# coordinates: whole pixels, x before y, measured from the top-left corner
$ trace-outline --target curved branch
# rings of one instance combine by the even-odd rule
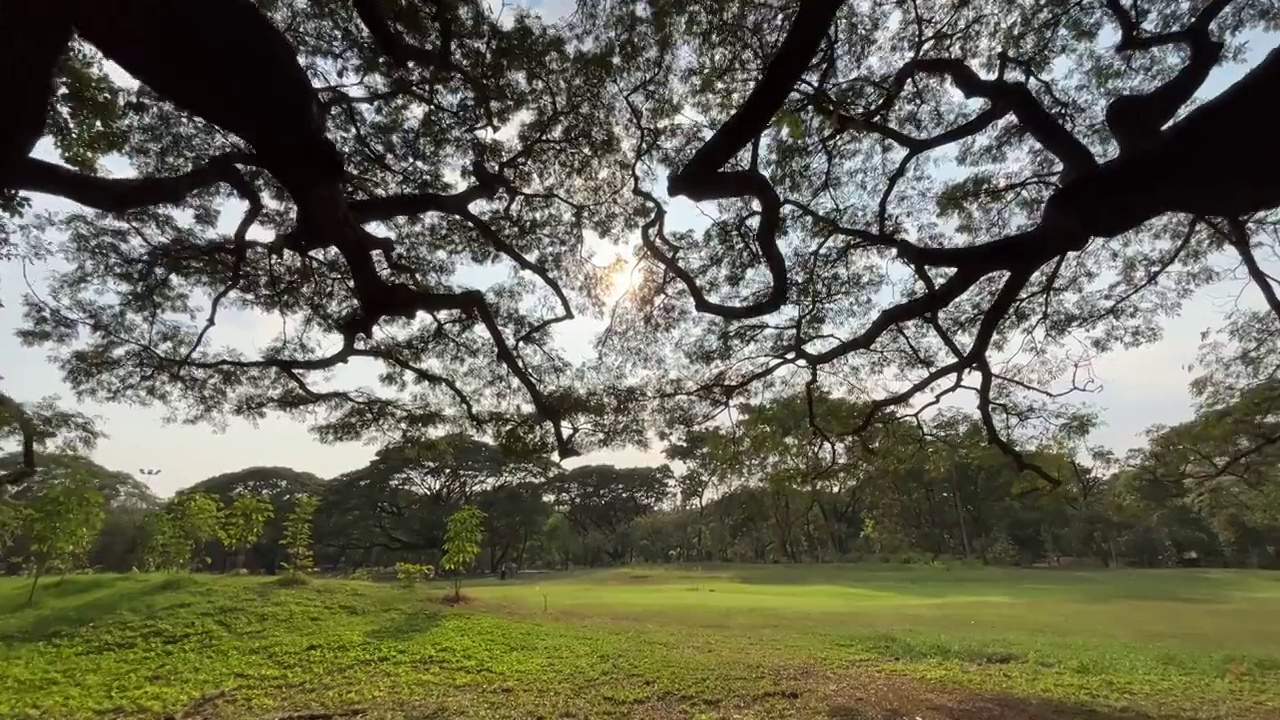
[[[922,73],[947,76],[966,98],[980,97],[989,101],[993,106],[1012,113],[1031,136],[1062,163],[1065,175],[1069,177],[1078,176],[1096,168],[1098,164],[1091,151],[1050,113],[1045,108],[1025,84],[998,79],[988,80],[982,78],[962,60],[951,58],[919,58],[905,63],[894,76],[885,99],[866,116],[873,120],[892,108],[909,80]]]
[[[1280,300],[1270,277],[1261,266],[1252,250],[1247,226],[1243,221],[1237,218],[1227,220],[1227,228],[1225,232],[1210,224],[1214,229],[1225,237],[1228,243],[1237,251],[1251,278],[1262,294],[1268,305],[1275,315],[1280,319]]]
[[[236,172],[237,178],[230,182],[247,203],[245,212],[233,235],[233,250],[231,278],[223,288],[212,297],[208,316],[204,325],[184,358],[184,363],[189,360],[202,344],[209,331],[214,327],[220,304],[229,294],[238,288],[243,278],[243,268],[248,252],[247,234],[257,220],[263,210],[263,202],[253,183]]]
[[[1149,49],[1170,44],[1186,44],[1189,54],[1188,62],[1170,79],[1146,94],[1121,96],[1111,102],[1106,109],[1106,122],[1122,153],[1130,153],[1155,137],[1195,95],[1221,58],[1224,44],[1212,39],[1209,27],[1232,0],[1211,0],[1184,30],[1153,36],[1143,36],[1136,20],[1124,9],[1119,0],[1106,0],[1106,5],[1121,29],[1121,39],[1115,48],[1118,53]]]
[[[674,255],[664,251],[654,237],[666,240],[663,232],[665,211],[654,196],[640,187],[638,176],[634,176],[633,193],[649,201],[655,208],[655,215],[641,227],[641,241],[646,250],[667,270],[680,279],[690,294],[697,311],[728,319],[749,319],[769,314],[780,309],[787,299],[788,274],[785,260],[777,244],[776,236],[781,216],[781,199],[766,178],[757,171],[715,173],[714,179],[704,187],[728,188],[733,185],[744,195],[752,195],[761,200],[761,216],[755,234],[756,244],[764,258],[771,276],[770,291],[764,299],[745,305],[727,305],[708,299],[695,277],[678,263]],[[723,197],[735,197],[734,191],[728,191]]]
[[[843,0],[801,0],[795,17],[777,52],[770,61],[763,75],[743,103],[723,125],[696,152],[684,167],[669,178],[668,193],[673,196],[684,195],[711,175],[719,171],[736,155],[762,134],[806,70],[835,19]]]
[[[785,303],[789,286],[786,263],[777,243],[781,199],[766,177],[757,170],[754,160],[747,171],[723,172],[723,168],[746,146],[756,143],[808,67],[832,24],[843,0],[801,0],[795,17],[779,48],[745,101],[695,153],[685,166],[668,178],[668,195],[684,196],[696,202],[750,196],[760,203],[762,216],[755,234],[755,241],[769,269],[772,285],[769,294],[764,300],[745,306],[729,306],[709,301],[698,286],[696,280],[650,238],[645,239],[645,246],[659,262],[682,281],[690,292],[699,311],[731,319],[758,317],[778,310]],[[646,227],[661,233],[661,208]],[[641,194],[637,177],[635,192]],[[639,112],[632,106],[633,115]]]
[[[126,178],[111,178],[93,175],[31,157],[22,158],[12,166],[7,186],[12,189],[58,196],[97,210],[108,212],[124,212],[150,206],[179,204],[193,193],[220,183],[230,183],[241,176],[235,164],[252,164],[252,156],[242,153],[226,153],[215,157],[185,173],[173,176]]]

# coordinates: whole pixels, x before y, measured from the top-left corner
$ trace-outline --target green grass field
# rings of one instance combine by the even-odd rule
[[[319,579],[303,587],[284,587],[271,578],[191,576],[90,576],[48,581],[27,610],[22,579],[0,579],[0,717],[87,717],[276,718],[326,712],[373,718],[531,717],[758,718],[1053,718],[1280,718],[1280,574],[1239,571],[1089,571],[869,566],[643,568],[525,576],[513,582],[480,581],[465,588],[472,601],[452,609],[439,604],[444,585],[414,586]]]

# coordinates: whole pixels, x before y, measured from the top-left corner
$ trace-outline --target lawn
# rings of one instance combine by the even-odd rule
[[[91,717],[272,718],[287,717],[446,718],[461,717],[834,718],[874,720],[893,718],[1280,718],[1280,573],[1236,571],[1061,571],[869,566],[780,566],[649,567],[523,576],[511,582],[483,581],[465,586],[471,601],[453,609],[441,605],[444,585],[408,586],[347,580],[316,580],[303,587],[285,587],[272,578],[158,575],[72,577],[42,586],[34,608],[24,608],[25,585],[19,578],[0,579],[0,717]]]

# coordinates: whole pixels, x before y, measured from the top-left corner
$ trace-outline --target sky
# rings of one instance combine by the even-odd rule
[[[358,443],[322,444],[311,438],[304,425],[287,418],[272,418],[253,425],[243,421],[232,422],[222,433],[206,426],[164,425],[162,408],[88,404],[77,406],[82,412],[99,417],[99,426],[107,435],[92,453],[94,460],[109,468],[135,473],[142,469],[159,472],[144,478],[160,496],[217,474],[252,466],[288,466],[328,478],[362,466],[371,459],[376,448]],[[1186,367],[1194,361],[1202,331],[1218,326],[1225,312],[1238,303],[1261,304],[1255,289],[1247,288],[1242,295],[1240,282],[1208,287],[1185,305],[1180,316],[1167,322],[1163,339],[1146,347],[1110,354],[1094,361],[1093,368],[1102,390],[1085,398],[1100,411],[1105,424],[1092,439],[1119,452],[1142,443],[1141,432],[1154,423],[1172,424],[1191,417],[1191,400],[1186,386],[1193,375]],[[22,347],[12,333],[21,322],[20,298],[27,287],[20,264],[0,264],[0,374],[3,389],[19,401],[32,401],[48,395],[60,395],[67,404],[75,404],[70,392],[42,349]],[[244,314],[225,318],[220,313],[219,340],[249,346],[267,339],[271,330],[265,320]],[[1252,66],[1276,44],[1280,37],[1274,35],[1252,38],[1250,59],[1245,65],[1219,69],[1206,85],[1205,94],[1214,94]],[[657,450],[632,449],[594,453],[565,464],[608,463],[619,465],[645,465],[663,462]],[[561,338],[572,346],[587,348],[600,323],[580,319],[565,328]],[[700,224],[691,206],[673,207],[672,222]],[[66,208],[70,205],[57,199],[37,198],[36,210]],[[343,382],[347,384],[374,376],[368,369],[354,368]]]

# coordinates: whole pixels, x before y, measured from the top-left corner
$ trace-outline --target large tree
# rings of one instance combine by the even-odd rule
[[[1246,39],[1265,43],[1280,8],[1270,0],[1008,2],[944,0],[883,2],[800,1],[782,4],[597,2],[587,21],[601,39],[620,34],[633,164],[633,194],[649,216],[640,233],[649,271],[601,344],[621,378],[659,389],[682,421],[716,417],[749,392],[806,384],[868,401],[871,420],[971,396],[987,437],[1024,466],[1061,481],[1018,449],[1077,417],[1059,398],[1089,385],[1087,362],[1099,352],[1151,342],[1190,294],[1223,276],[1213,259],[1234,256],[1257,286],[1273,326],[1280,304],[1263,259],[1276,244],[1274,207],[1280,202],[1280,178],[1272,170],[1280,155],[1271,135],[1280,117],[1280,49],[1265,55],[1232,84],[1201,103],[1197,98],[1211,70],[1246,57]],[[680,221],[661,191],[664,179],[667,196],[718,202],[718,215],[699,226]]]
[[[598,404],[575,388],[573,369],[550,340],[554,325],[601,307],[609,272],[592,264],[595,238],[615,239],[628,216],[615,197],[627,180],[619,126],[608,119],[612,57],[608,48],[586,49],[526,11],[497,12],[479,0],[424,5],[383,1],[117,0],[55,0],[49,3],[5,2],[0,10],[0,63],[15,69],[8,108],[0,122],[0,183],[9,215],[22,211],[26,192],[60,196],[83,208],[4,227],[6,245],[22,235],[25,257],[57,257],[43,288],[27,297],[24,341],[52,346],[68,382],[81,396],[114,401],[163,402],[179,420],[206,421],[284,411],[314,418],[322,438],[395,437],[462,421],[511,428],[540,417],[549,444],[567,455],[626,426],[607,424],[575,437],[574,414]],[[220,339],[216,325],[239,310],[272,316],[280,331],[253,352]],[[325,383],[328,372],[343,365],[368,367],[380,376],[382,391]],[[50,138],[62,164],[29,154],[40,138]],[[102,172],[102,161],[122,158],[135,175],[121,178]],[[131,90],[106,70],[104,56],[142,84]]]
[[[798,382],[867,400],[871,413],[910,404],[923,393],[974,395],[986,437],[1024,466],[1058,479],[1016,449],[1018,436],[1063,419],[1056,397],[1074,384],[1072,341],[1094,352],[1150,341],[1188,294],[1219,276],[1209,260],[1222,250],[1236,255],[1275,315],[1280,303],[1256,247],[1273,241],[1272,212],[1279,202],[1280,51],[1271,51],[1229,87],[1197,105],[1195,96],[1214,67],[1243,58],[1246,32],[1273,28],[1280,7],[1275,0],[1122,0],[1003,2],[992,0],[793,0],[777,3],[584,0],[570,22],[549,25],[531,13],[469,0],[429,4],[400,0],[49,0],[37,4],[6,0],[0,8],[0,62],[14,70],[0,132],[5,244],[25,224],[21,254],[62,259],[26,303],[25,341],[51,346],[72,388],[88,398],[166,403],[181,420],[202,421],[283,411],[315,418],[320,437],[398,436],[462,420],[510,429],[537,418],[560,453],[638,437],[634,398],[676,400],[667,421],[715,418],[747,389]],[[551,340],[556,323],[600,308],[606,276],[586,260],[595,236],[614,242],[638,227],[643,259],[639,280],[602,343],[610,381],[578,372]],[[218,319],[238,310],[273,316],[279,333],[253,351],[218,340]],[[15,222],[32,191],[71,199],[85,210]],[[357,363],[377,368],[380,391],[331,382],[329,371]],[[708,205],[706,227],[680,228],[668,211],[676,196]],[[109,176],[98,167],[104,156],[122,157],[137,176]],[[129,90],[104,70],[103,55],[142,84]],[[516,272],[495,283],[466,273],[496,264]],[[51,140],[62,164],[30,155],[41,137]]]

